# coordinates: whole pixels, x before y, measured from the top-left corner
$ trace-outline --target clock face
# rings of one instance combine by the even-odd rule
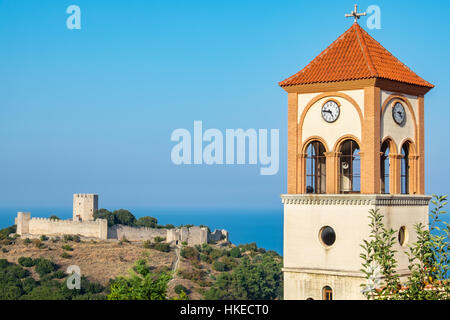
[[[336,102],[330,100],[323,105],[322,110],[322,116],[325,121],[331,123],[335,121],[336,121],[339,116],[340,112],[340,108]]]
[[[400,102],[397,102],[394,106],[392,110],[392,113],[394,121],[399,125],[403,124],[405,120],[406,116],[405,110],[403,106]]]

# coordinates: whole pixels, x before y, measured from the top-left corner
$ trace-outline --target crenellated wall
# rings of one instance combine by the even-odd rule
[[[103,219],[98,219],[94,221],[84,221],[62,220],[52,220],[45,218],[31,218],[29,213],[19,212],[16,220],[17,228],[17,234],[22,235],[30,234],[33,235],[61,235],[70,234],[103,239],[107,239],[108,231],[107,220]]]
[[[177,242],[175,243],[187,242],[190,246],[223,240],[228,241],[228,232],[225,230],[216,230],[211,234],[207,228],[193,227],[190,228],[184,227],[176,229],[161,229],[141,227],[134,227],[122,225],[116,225],[108,227],[106,219],[98,219],[94,221],[51,220],[46,218],[31,218],[30,212],[19,212],[15,221],[17,228],[17,234],[22,235],[42,235],[55,236],[68,234],[69,235],[79,235],[85,237],[103,239],[115,239],[120,240],[125,238],[130,241],[139,241],[152,240],[156,237],[161,237],[166,238],[166,242]]]

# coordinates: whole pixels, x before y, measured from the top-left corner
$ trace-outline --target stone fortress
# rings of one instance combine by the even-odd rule
[[[161,237],[166,238],[166,242],[174,244],[180,244],[184,242],[191,246],[195,245],[220,241],[228,242],[228,232],[222,229],[211,232],[205,227],[185,227],[170,229],[163,229],[117,225],[109,227],[106,219],[94,219],[94,214],[98,209],[98,194],[73,194],[73,218],[68,220],[62,220],[42,218],[31,218],[31,212],[18,212],[15,222],[17,229],[16,233],[22,237],[31,238],[37,237],[42,235],[51,236],[78,235],[84,238],[90,238],[106,240],[117,240],[126,239],[129,241],[139,241],[152,240],[157,237]]]

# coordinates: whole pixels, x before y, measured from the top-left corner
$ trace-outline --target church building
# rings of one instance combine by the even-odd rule
[[[425,194],[424,95],[435,86],[420,77],[395,57],[371,36],[358,24],[359,15],[356,8],[352,15],[355,19],[354,24],[298,73],[279,83],[288,94],[288,149],[287,194],[282,195],[284,210],[284,298],[300,300],[364,299],[361,286],[367,280],[362,272],[361,245],[364,239],[369,239],[369,209],[379,209],[384,216],[386,227],[396,230],[398,241],[393,250],[397,250],[398,272],[403,278],[408,275],[408,260],[403,251],[417,239],[413,226],[418,223],[428,224],[428,208],[430,197]]]

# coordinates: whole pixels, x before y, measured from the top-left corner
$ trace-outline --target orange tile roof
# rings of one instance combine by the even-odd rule
[[[294,75],[279,83],[280,86],[298,85],[307,84],[374,78],[387,79],[415,85],[433,88],[434,86],[420,77],[396,58],[355,22],[351,27],[303,69]]]

